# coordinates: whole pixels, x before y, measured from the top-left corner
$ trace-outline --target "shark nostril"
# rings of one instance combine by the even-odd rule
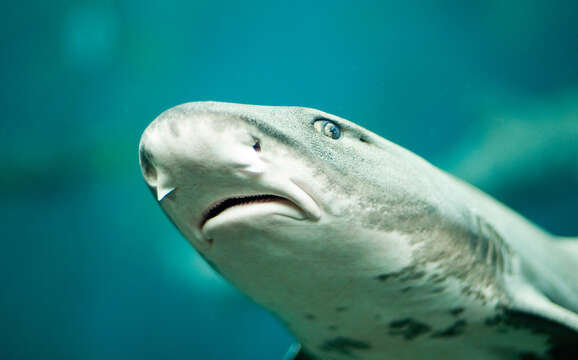
[[[150,153],[143,148],[140,153],[140,160],[143,173],[145,179],[150,186],[156,186],[157,182],[157,172],[151,160],[152,156]]]
[[[144,174],[147,181],[152,185],[156,185],[157,179],[157,174],[156,169],[152,166],[148,166],[144,168]]]

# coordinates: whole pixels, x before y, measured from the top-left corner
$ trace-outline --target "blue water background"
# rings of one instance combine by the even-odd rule
[[[578,121],[578,2],[574,1],[322,1],[52,1],[5,2],[0,13],[0,139],[0,359],[279,359],[293,340],[277,321],[224,282],[205,265],[161,213],[141,179],[137,155],[139,134],[154,117],[168,107],[193,100],[212,100],[269,105],[297,105],[318,108],[355,121],[486,190],[549,231],[562,235],[578,235]]]

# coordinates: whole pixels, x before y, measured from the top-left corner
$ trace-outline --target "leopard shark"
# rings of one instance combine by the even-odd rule
[[[176,106],[160,114],[144,131],[138,148],[143,177],[160,207],[187,240],[214,269],[238,289],[277,317],[298,340],[285,359],[366,360],[465,359],[578,359],[578,239],[553,236],[483,192],[441,170],[415,154],[348,120],[312,108],[250,105],[216,102],[193,102]]]

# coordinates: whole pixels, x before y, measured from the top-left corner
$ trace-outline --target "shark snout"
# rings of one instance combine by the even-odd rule
[[[186,111],[179,107],[162,114],[149,125],[142,135],[139,150],[140,163],[143,176],[152,193],[172,221],[191,239],[196,239],[205,245],[215,235],[214,231],[243,223],[268,227],[271,221],[288,221],[316,221],[320,219],[321,209],[309,193],[304,190],[294,178],[300,174],[289,152],[272,132],[265,127],[256,126],[253,119],[225,112],[213,112],[199,111],[197,105],[189,105]]]
[[[241,119],[220,114],[204,113],[193,113],[186,117],[161,115],[144,131],[139,148],[139,154],[141,169],[146,182],[159,202],[176,188],[192,183],[214,186],[227,184],[239,180],[258,177],[265,173],[267,166],[262,156],[261,141]]]
[[[140,159],[141,171],[149,188],[157,200],[160,201],[175,189],[170,180],[166,171],[158,166],[153,162],[151,153],[144,148],[141,147],[139,157]]]

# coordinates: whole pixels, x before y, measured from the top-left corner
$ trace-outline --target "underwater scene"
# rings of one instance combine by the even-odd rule
[[[244,104],[312,107],[345,118],[426,159],[434,165],[478,187],[551,234],[578,237],[578,2],[572,1],[366,1],[138,1],[130,0],[72,1],[54,0],[4,3],[2,14],[1,118],[0,187],[0,359],[140,359],[281,359],[295,340],[281,322],[218,275],[175,228],[149,192],[139,164],[139,139],[150,122],[167,109],[186,102],[209,100]]]

